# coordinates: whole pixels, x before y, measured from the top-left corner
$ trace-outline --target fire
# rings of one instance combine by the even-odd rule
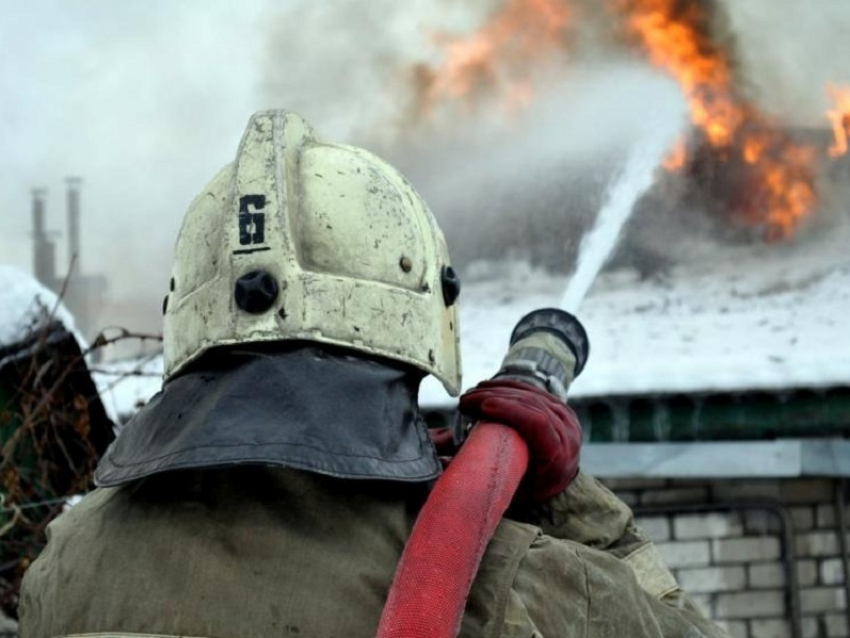
[[[826,91],[835,105],[826,113],[833,129],[834,141],[828,152],[831,157],[839,157],[848,153],[848,138],[850,138],[850,86],[840,86],[828,85]]]
[[[727,50],[716,42],[711,26],[712,18],[705,3],[676,0],[612,0],[625,21],[627,33],[644,51],[650,61],[670,74],[680,86],[688,102],[691,122],[699,138],[712,150],[712,160],[718,169],[740,174],[736,188],[746,189],[746,194],[734,194],[735,204],[744,208],[736,211],[737,217],[757,226],[763,226],[769,239],[784,239],[792,236],[801,221],[818,205],[814,182],[816,155],[814,148],[794,142],[773,119],[739,94],[735,81],[733,63]],[[686,167],[687,150],[678,146],[664,164],[669,171]]]
[[[668,155],[663,162],[663,167],[667,170],[673,172],[684,168],[687,162],[687,152],[688,152],[686,139],[680,136],[676,141],[672,150]]]
[[[704,28],[709,18],[701,5],[695,2],[685,4],[676,0],[624,0],[621,4],[629,23],[629,30],[639,38],[652,63],[667,70],[679,83],[688,98],[692,123],[704,131],[713,146],[728,146],[742,122],[742,114],[732,98],[732,80],[731,65],[724,51],[715,46]]]
[[[703,189],[734,220],[762,230],[769,240],[789,239],[819,204],[815,184],[818,154],[814,146],[795,141],[775,118],[763,111],[742,93],[731,48],[717,34],[714,27],[720,0],[606,0],[615,12],[620,31],[632,46],[640,50],[651,63],[667,72],[680,86],[688,103],[692,134],[679,140],[664,162],[666,170],[687,172],[697,189]],[[414,69],[416,84],[414,120],[421,123],[436,110],[457,102],[467,112],[493,100],[509,113],[524,109],[533,101],[540,68],[569,50],[574,21],[573,0],[502,0],[502,7],[470,36],[435,35],[442,59],[438,64],[418,64]],[[834,106],[828,114],[836,138],[829,155],[846,155],[850,141],[850,87],[829,87]]]
[[[769,134],[756,134],[746,137],[744,161],[749,163],[754,170],[750,174],[756,181],[752,185],[753,205],[750,211],[761,215],[761,219],[748,219],[752,223],[764,222],[768,240],[782,240],[793,236],[800,221],[816,207],[818,200],[814,187],[814,166],[817,158],[814,147],[795,144],[779,133],[774,131]],[[753,154],[749,162],[746,153],[748,145]]]
[[[440,103],[446,100],[460,101],[467,106],[473,106],[483,97],[498,94],[507,110],[512,111],[523,108],[531,102],[534,93],[529,73],[554,51],[564,50],[571,17],[566,0],[508,0],[504,8],[488,20],[479,30],[466,37],[439,35],[434,38],[443,53],[443,61],[439,66],[421,65],[416,69],[417,87],[417,110],[422,115],[428,114]]]
[[[769,135],[761,134],[754,134],[749,136],[744,140],[743,153],[743,158],[746,163],[752,165],[757,164],[762,160],[770,142]]]

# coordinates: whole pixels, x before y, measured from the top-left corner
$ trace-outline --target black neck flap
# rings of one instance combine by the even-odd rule
[[[440,474],[440,464],[416,404],[420,374],[391,364],[350,356],[311,345],[281,352],[231,350],[169,381],[157,395],[127,424],[102,458],[94,477],[97,486],[115,486],[158,473],[189,468],[217,468],[241,464],[257,464],[290,467],[343,478],[392,480],[412,482],[433,480]]]

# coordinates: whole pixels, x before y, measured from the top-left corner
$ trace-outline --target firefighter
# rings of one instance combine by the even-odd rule
[[[455,396],[461,388],[457,306],[459,287],[442,235],[426,205],[406,179],[385,162],[361,149],[319,141],[303,119],[286,111],[257,113],[248,125],[234,162],[225,167],[191,204],[178,237],[170,289],[164,301],[164,386],[124,429],[103,458],[95,475],[99,487],[49,527],[49,545],[25,575],[20,604],[21,638],[49,638],[68,635],[238,637],[244,636],[373,637],[393,574],[416,517],[442,467],[416,402],[421,378],[433,374]],[[557,399],[524,383],[496,380],[483,383],[461,398],[461,409],[473,419],[486,418],[515,428],[528,443],[533,463],[514,505],[515,519],[504,518],[488,547],[467,603],[460,636],[712,637],[726,635],[694,607],[633,521],[629,508],[578,468],[581,428],[573,413]]]

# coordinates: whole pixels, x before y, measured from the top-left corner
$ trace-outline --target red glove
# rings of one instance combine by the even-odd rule
[[[577,474],[582,436],[581,426],[573,410],[552,395],[527,383],[508,379],[497,379],[483,382],[462,396],[459,404],[461,413],[473,419],[499,423],[510,427],[518,432],[527,443],[530,454],[529,468],[525,479],[530,497],[538,503],[544,503],[565,490]]]

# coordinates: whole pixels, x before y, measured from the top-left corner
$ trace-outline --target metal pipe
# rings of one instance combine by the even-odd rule
[[[693,513],[723,512],[767,511],[776,515],[780,522],[783,548],[783,561],[785,570],[787,603],[791,620],[791,638],[803,638],[802,627],[800,589],[794,540],[793,520],[787,510],[777,501],[766,499],[757,501],[737,502],[724,502],[688,505],[665,505],[634,507],[632,511],[637,515],[671,515]]]
[[[83,179],[77,177],[66,177],[67,191],[68,240],[68,259],[74,269],[80,272],[81,257],[80,254],[80,187]]]
[[[34,188],[32,191],[32,210],[31,208],[32,222],[33,252],[33,271],[36,277],[43,283],[47,283],[45,279],[47,273],[49,257],[46,254],[48,243],[45,227],[45,201],[47,190],[44,188]]]
[[[850,566],[848,552],[846,510],[846,494],[847,482],[846,478],[842,477],[835,481],[835,497],[836,519],[838,524],[839,546],[842,558],[842,566],[844,579],[845,613],[847,619],[848,627],[850,627]]]
[[[31,192],[32,194],[32,209],[33,237],[38,238],[45,236],[45,199],[47,192],[47,188],[33,188]]]

